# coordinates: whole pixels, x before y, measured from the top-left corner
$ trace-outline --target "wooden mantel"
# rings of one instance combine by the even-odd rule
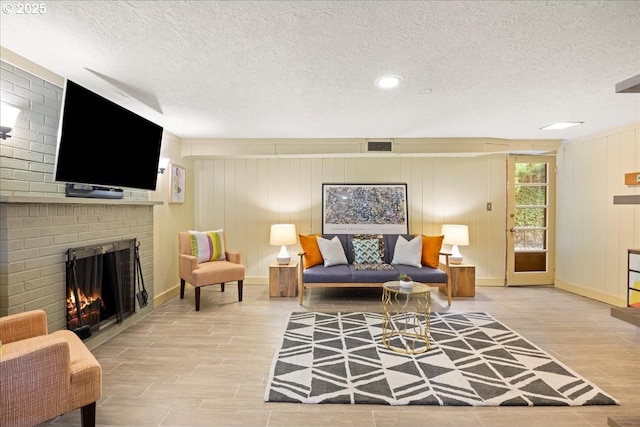
[[[161,205],[165,202],[159,201],[141,200],[131,199],[112,199],[90,198],[75,197],[35,196],[22,196],[4,195],[0,197],[0,203],[5,204],[27,204],[31,203],[54,204],[98,204],[121,205]]]

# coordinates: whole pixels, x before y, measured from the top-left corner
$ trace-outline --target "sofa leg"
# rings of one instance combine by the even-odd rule
[[[195,290],[195,307],[196,311],[199,311],[200,309],[200,303],[201,289],[200,287],[196,287]]]
[[[181,278],[180,281],[180,299],[184,299],[185,287],[185,280]]]
[[[240,280],[238,282],[238,297],[240,302],[242,301],[243,297],[243,282],[244,281]]]
[[[96,423],[96,402],[86,405],[81,408],[81,427],[95,427]]]
[[[224,292],[225,290],[225,283],[221,283],[221,292]]]

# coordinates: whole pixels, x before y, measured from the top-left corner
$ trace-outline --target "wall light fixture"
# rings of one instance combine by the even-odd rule
[[[0,136],[3,140],[12,137],[9,134],[12,130],[14,128],[17,117],[20,112],[18,108],[2,102],[0,106]]]
[[[158,167],[158,173],[160,174],[164,174],[164,173],[168,167],[170,159],[168,158],[160,157]]]

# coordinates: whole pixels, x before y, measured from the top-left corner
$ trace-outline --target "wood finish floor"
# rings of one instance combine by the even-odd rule
[[[446,307],[446,297],[436,290],[432,290],[432,311],[481,311],[489,313],[621,401],[621,406],[564,407],[524,407],[506,408],[355,405],[317,405],[263,402],[265,387],[274,354],[279,346],[291,311],[380,311],[380,289],[335,289],[313,290],[302,308],[296,298],[269,298],[267,286],[245,285],[244,302],[238,302],[236,284],[229,284],[223,294],[218,286],[203,288],[200,312],[194,311],[194,291],[188,286],[184,301],[177,297],[158,307],[140,322],[95,349],[94,353],[103,366],[103,398],[97,403],[97,424],[101,426],[189,426],[322,427],[345,426],[370,427],[448,426],[463,427],[606,427],[609,419],[618,417],[640,426],[640,328],[609,315],[611,306],[549,287],[477,287],[474,298],[454,298],[451,308]],[[50,421],[45,425],[80,426],[79,410]]]

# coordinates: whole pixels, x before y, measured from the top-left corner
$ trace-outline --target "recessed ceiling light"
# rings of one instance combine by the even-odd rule
[[[395,75],[386,75],[380,77],[374,82],[377,87],[388,89],[386,88],[393,88],[399,85],[403,81],[402,77]]]
[[[542,127],[541,130],[560,130],[565,129],[582,124],[585,122],[560,122],[544,127]]]

